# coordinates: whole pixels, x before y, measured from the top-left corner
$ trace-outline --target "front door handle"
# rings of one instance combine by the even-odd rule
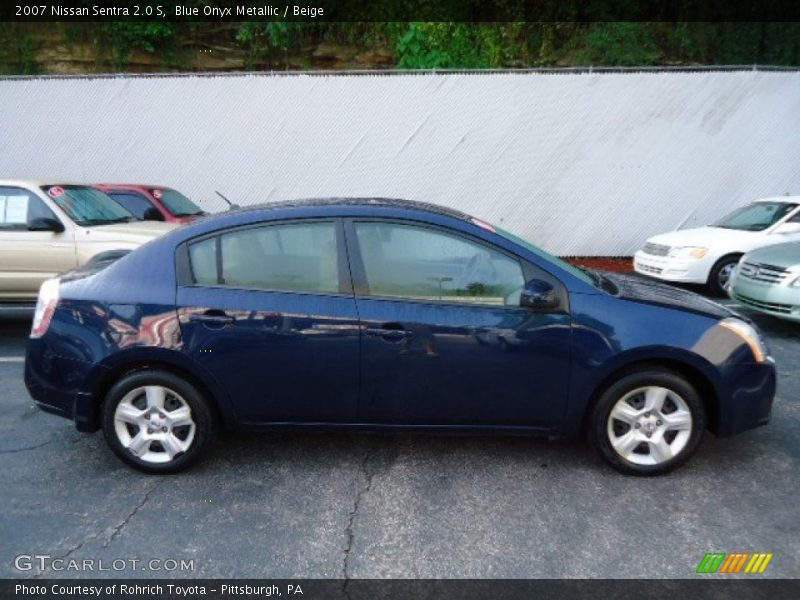
[[[222,311],[206,311],[208,312],[197,314],[192,314],[189,318],[190,322],[197,322],[215,325],[225,325],[233,323],[235,319],[231,316],[226,314]]]
[[[378,328],[368,328],[364,331],[366,335],[381,337],[390,340],[398,340],[412,336],[412,332],[404,329]]]

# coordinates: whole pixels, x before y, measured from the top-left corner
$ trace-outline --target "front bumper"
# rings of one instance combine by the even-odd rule
[[[732,283],[730,295],[735,300],[747,307],[762,313],[800,323],[800,288],[794,288],[787,286],[756,282],[742,277],[736,277]]]
[[[769,359],[766,363],[739,364],[732,367],[729,386],[730,392],[725,398],[721,398],[715,414],[711,414],[710,428],[715,435],[722,437],[733,435],[767,424],[770,420],[776,389],[776,371],[773,360]]]
[[[706,259],[679,259],[666,256],[656,256],[647,254],[640,250],[634,256],[633,266],[636,272],[645,275],[667,281],[689,283],[706,284],[711,267]]]

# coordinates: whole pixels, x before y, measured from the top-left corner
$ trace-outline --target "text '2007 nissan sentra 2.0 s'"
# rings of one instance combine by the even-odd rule
[[[757,329],[744,318],[705,298],[634,277],[580,270],[495,227],[449,209],[407,201],[374,199],[337,199],[263,205],[214,216],[176,230],[104,268],[77,271],[42,285],[24,370],[28,389],[41,408],[74,420],[81,432],[102,429],[111,448],[124,462],[148,472],[170,472],[186,467],[202,455],[218,429],[273,429],[282,428],[523,433],[564,437],[586,432],[601,456],[617,470],[638,474],[664,473],[680,465],[696,450],[706,429],[725,437],[768,422],[775,390],[775,367]]]

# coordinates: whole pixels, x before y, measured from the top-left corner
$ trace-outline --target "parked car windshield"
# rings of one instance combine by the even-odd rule
[[[52,199],[76,224],[84,226],[93,225],[101,225],[125,222],[136,220],[132,213],[127,210],[103,192],[94,188],[83,186],[56,185],[42,188]]]
[[[717,227],[740,230],[755,231],[762,231],[773,225],[797,207],[797,204],[781,202],[758,202],[740,208],[725,217],[713,225]]]
[[[168,189],[154,189],[151,192],[155,198],[159,199],[161,202],[173,216],[179,217],[188,216],[196,216],[206,214],[193,201],[176,190]]]

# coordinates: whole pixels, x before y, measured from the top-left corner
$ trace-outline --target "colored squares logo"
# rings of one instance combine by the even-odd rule
[[[712,574],[716,573],[725,574],[760,574],[764,572],[773,557],[773,553],[706,553],[696,570],[697,574]]]

